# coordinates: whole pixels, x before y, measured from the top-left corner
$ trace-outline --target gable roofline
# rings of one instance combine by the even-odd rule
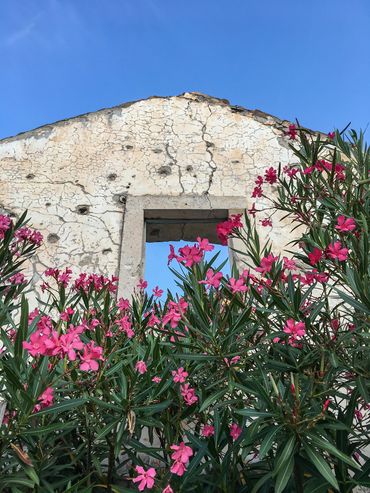
[[[154,99],[171,100],[169,99],[182,98],[201,103],[205,102],[210,105],[228,107],[233,112],[252,118],[265,125],[274,126],[280,130],[285,132],[291,122],[287,120],[282,120],[275,116],[257,109],[251,110],[238,105],[233,105],[226,99],[216,97],[193,91],[195,92],[185,92],[176,96],[153,96],[119,104],[112,107],[104,108],[94,111],[88,112],[42,125],[33,129],[27,130],[11,136],[0,139],[0,144],[17,140],[21,140],[34,137],[39,138],[43,137],[46,133],[49,134],[54,127],[62,126],[74,121],[85,120],[91,115],[103,113],[108,115],[112,114],[116,111],[122,109],[127,108],[137,103]],[[308,129],[304,129],[313,133],[321,133]]]

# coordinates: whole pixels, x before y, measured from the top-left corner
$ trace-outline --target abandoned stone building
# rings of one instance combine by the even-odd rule
[[[57,122],[0,141],[0,208],[15,216],[27,208],[33,225],[43,233],[46,242],[39,251],[33,266],[33,281],[48,266],[73,266],[75,270],[119,275],[119,293],[128,295],[143,274],[146,242],[184,239],[191,241],[201,234],[216,242],[215,222],[224,219],[231,213],[243,211],[252,205],[251,193],[256,177],[268,166],[285,165],[294,161],[286,131],[289,123],[261,112],[230,105],[228,101],[194,93],[187,93],[174,97],[153,97]],[[275,220],[274,229],[264,229],[271,239],[276,250],[281,250],[287,243],[290,227]]]

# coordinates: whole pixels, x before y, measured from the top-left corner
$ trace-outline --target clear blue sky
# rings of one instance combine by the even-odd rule
[[[366,128],[370,119],[370,0],[95,0],[0,0],[0,54],[2,66],[0,81],[0,138],[64,118],[152,95],[173,95],[188,91],[198,91],[228,99],[232,102],[252,109],[257,108],[282,118],[291,119],[298,117],[302,124],[315,129],[329,130],[336,126],[341,128],[351,121],[355,128]]]
[[[232,103],[259,109],[287,119],[299,118],[308,127],[325,130],[351,122],[358,128],[369,124],[370,87],[370,0],[0,0],[0,52],[2,67],[0,82],[0,138],[60,119],[152,95],[172,95],[187,91],[198,91],[229,99]]]

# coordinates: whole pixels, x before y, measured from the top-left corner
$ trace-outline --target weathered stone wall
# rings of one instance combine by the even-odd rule
[[[213,199],[219,204],[224,196],[229,208],[234,196],[238,199],[236,209],[250,206],[253,202],[250,196],[256,176],[268,166],[286,165],[293,159],[285,134],[287,123],[263,113],[229,105],[226,101],[194,93],[186,93],[182,96],[163,98],[150,98],[62,121],[0,141],[0,167],[1,171],[0,206],[3,210],[17,214],[28,208],[34,226],[42,231],[46,240],[34,264],[34,278],[48,266],[75,266],[77,270],[99,271],[106,274],[118,274],[122,260],[126,260],[126,278],[131,268],[132,279],[136,279],[140,269],[135,258],[131,263],[124,250],[120,256],[122,237],[130,228],[125,225],[125,204],[129,198],[155,197],[156,208],[168,208],[168,197],[181,197],[191,207],[208,200],[211,208]],[[281,226],[268,233],[279,250],[287,243],[289,228]],[[135,210],[131,210],[130,221],[135,222]]]

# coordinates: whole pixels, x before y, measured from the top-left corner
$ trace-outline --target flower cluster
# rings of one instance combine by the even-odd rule
[[[0,215],[0,239],[3,239],[5,235],[5,232],[11,228],[12,222],[9,216],[5,215]]]
[[[213,272],[215,271],[211,268],[207,270],[206,275],[206,279],[204,280],[199,281],[199,284],[204,284],[209,288],[214,287],[215,289],[219,288],[223,276],[222,272]]]
[[[29,243],[34,245],[39,247],[42,243],[43,239],[42,233],[34,229],[24,226],[15,231],[14,236],[15,239],[17,244],[25,243]]]
[[[163,317],[162,322],[163,326],[169,323],[172,328],[176,328],[178,325],[181,319],[186,312],[188,305],[184,298],[180,298],[177,303],[171,300],[169,302],[167,307],[167,311]]]
[[[193,450],[183,442],[178,445],[173,444],[170,448],[174,451],[171,456],[171,459],[174,461],[171,467],[170,471],[177,476],[181,476],[185,473],[187,464],[188,464],[190,458],[193,454]]]
[[[40,317],[36,325],[37,329],[31,333],[29,342],[23,340],[23,348],[27,350],[31,356],[35,357],[42,356],[57,357],[62,359],[66,357],[70,361],[75,361],[79,356],[80,364],[80,370],[85,371],[95,371],[99,369],[98,361],[103,359],[103,348],[96,345],[94,340],[84,344],[80,337],[87,328],[85,324],[76,326],[70,324],[65,333],[59,333],[55,329],[51,318],[45,315]],[[30,323],[32,323],[34,317],[30,316]],[[37,318],[40,315],[36,314]]]
[[[216,228],[217,234],[219,239],[223,245],[227,245],[227,242],[233,231],[237,229],[242,228],[243,225],[241,221],[241,214],[233,214],[225,221],[218,224]]]
[[[336,163],[334,164],[323,159],[317,161],[314,165],[306,167],[303,171],[304,175],[309,175],[316,171],[319,173],[325,172],[330,173],[334,170],[334,174],[335,178],[339,181],[345,181],[345,169],[346,169],[344,165],[340,163]]]
[[[54,389],[51,387],[47,387],[43,393],[42,393],[38,399],[38,403],[35,406],[33,412],[37,412],[52,405],[54,401]]]
[[[185,371],[183,367],[180,367],[176,370],[172,371],[173,381],[176,383],[180,383],[180,391],[186,405],[190,406],[198,401],[198,398],[195,393],[195,389],[191,387],[189,383],[185,383],[189,373]]]
[[[197,244],[192,245],[186,245],[178,249],[178,254],[175,253],[174,245],[170,245],[170,253],[168,257],[168,265],[174,259],[185,266],[191,268],[194,264],[198,264],[203,260],[205,252],[214,250],[214,246],[209,243],[208,239],[203,239],[199,237],[197,239]]]

